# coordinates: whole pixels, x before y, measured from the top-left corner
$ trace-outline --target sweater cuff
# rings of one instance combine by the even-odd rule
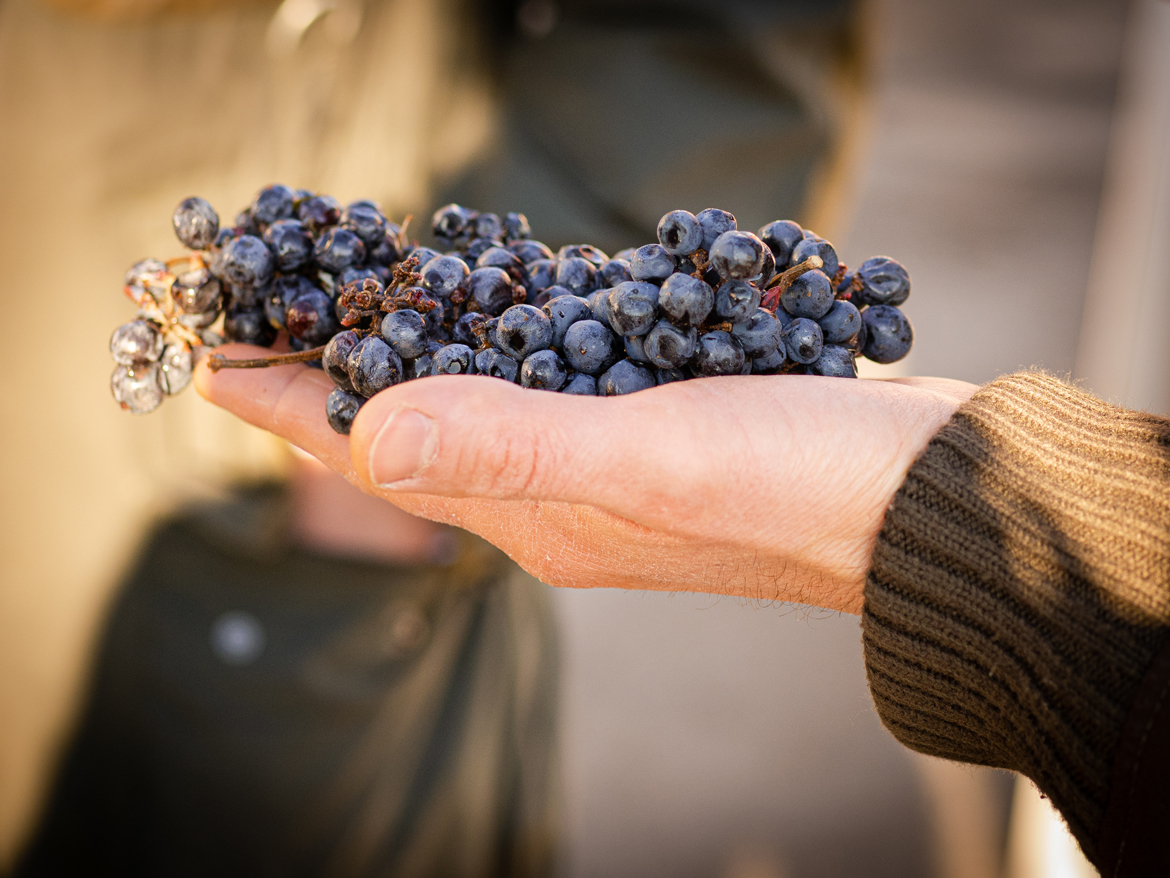
[[[866,579],[863,637],[869,686],[883,723],[905,745],[929,755],[1018,771],[1032,779],[1062,813],[1087,856],[1097,863],[1097,837],[1109,799],[1112,767],[1130,705],[1170,625],[1170,421],[1116,408],[1043,373],[1004,376],[980,390],[935,437],[911,469],[888,511]]]

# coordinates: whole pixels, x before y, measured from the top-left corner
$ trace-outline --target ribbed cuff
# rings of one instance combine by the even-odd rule
[[[1170,624],[1170,421],[1115,408],[1045,374],[1025,373],[1003,377],[983,388],[959,410],[914,464],[888,511],[867,578],[863,630],[867,674],[877,709],[886,727],[905,745],[930,755],[1016,770],[1033,779],[1065,817],[1088,858],[1096,860],[1096,838],[1109,797],[1111,769],[1130,703]]]

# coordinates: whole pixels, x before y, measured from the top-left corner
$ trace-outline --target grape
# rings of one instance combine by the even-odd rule
[[[547,348],[552,341],[552,325],[547,315],[541,310],[527,304],[513,305],[503,312],[496,327],[494,344],[502,352],[519,362],[536,352]]]
[[[167,395],[173,395],[184,389],[191,381],[194,363],[191,350],[185,343],[175,342],[167,345],[163,350],[158,362],[159,371],[158,380],[160,386]]]
[[[704,377],[740,374],[744,368],[746,357],[743,348],[735,338],[725,331],[717,330],[699,336],[695,353],[692,359],[692,366],[697,374]]]
[[[345,435],[349,435],[354,420],[365,400],[359,396],[337,387],[330,392],[326,400],[326,416],[329,424],[335,432]]]
[[[787,357],[796,363],[807,364],[814,362],[820,355],[823,347],[823,334],[819,325],[809,318],[796,318],[782,331],[782,337]]]
[[[597,396],[611,396],[627,394],[647,389],[656,386],[656,379],[650,370],[627,359],[623,359],[616,363],[597,379]]]
[[[251,215],[254,221],[264,226],[293,216],[295,195],[292,189],[283,185],[272,185],[261,190],[256,196],[251,207]]]
[[[664,215],[659,222],[657,232],[659,243],[671,254],[676,256],[693,254],[703,243],[703,230],[697,218],[686,210],[675,210]]]
[[[515,360],[495,349],[486,349],[476,354],[475,361],[476,372],[490,377],[499,378],[512,383],[516,382],[519,370],[519,365]]]
[[[714,290],[705,281],[680,273],[674,273],[664,282],[659,293],[658,305],[666,317],[681,326],[699,326],[705,321],[714,306],[715,298]]]
[[[380,337],[368,336],[355,345],[347,359],[347,366],[351,382],[358,394],[368,398],[385,389],[401,382],[403,377],[403,365],[400,357]]]
[[[764,266],[764,251],[767,249],[761,240],[751,233],[738,231],[726,231],[712,245],[709,255],[711,264],[722,278],[730,280],[747,280],[761,274]]]
[[[561,393],[572,395],[597,396],[597,384],[596,380],[593,376],[582,373],[577,373],[572,376],[561,389]]]
[[[432,226],[443,253],[405,240],[402,227],[388,220],[374,200],[354,200],[343,210],[331,196],[275,185],[263,188],[230,228],[220,229],[215,209],[200,198],[185,199],[171,218],[177,237],[196,253],[173,261],[141,260],[126,273],[125,290],[139,307],[138,318],[116,330],[109,346],[117,367],[110,387],[128,410],[146,412],[190,383],[195,354],[226,339],[270,347],[283,330],[293,352],[324,351],[309,366],[323,369],[337,388],[328,398],[326,418],[338,432],[347,432],[362,400],[400,382],[434,375],[481,374],[534,388],[580,395],[617,395],[699,377],[790,374],[856,377],[856,355],[891,363],[910,350],[913,328],[896,306],[909,296],[910,276],[897,261],[874,256],[853,273],[842,268],[831,243],[790,221],[768,222],[756,235],[737,229],[734,215],[719,209],[669,211],[657,224],[657,241],[609,255],[591,244],[568,244],[555,253],[535,239],[523,214],[497,215],[450,203],[434,212]],[[814,256],[822,259],[822,269],[776,275]],[[222,336],[210,328],[223,316]]]
[[[795,317],[804,317],[814,319],[824,317],[833,306],[834,296],[832,285],[828,276],[820,270],[814,270],[801,274],[781,296],[781,304],[785,311]]]
[[[457,343],[444,346],[432,356],[431,375],[449,374],[473,374],[475,370],[475,353],[471,348],[464,344]]]
[[[427,349],[427,335],[424,320],[418,312],[411,310],[402,310],[389,313],[383,319],[381,325],[381,337],[402,359],[412,359],[423,355]]]
[[[888,305],[873,305],[865,309],[862,313],[866,333],[866,337],[862,350],[866,357],[878,363],[885,364],[896,362],[906,356],[910,349],[913,341],[913,328],[909,321],[898,308]]]
[[[157,361],[163,350],[163,337],[156,325],[145,320],[135,320],[117,328],[111,336],[110,345],[111,355],[116,363],[126,366],[142,366]]]
[[[520,372],[520,382],[523,387],[555,391],[560,390],[565,383],[567,378],[565,366],[561,359],[554,351],[545,349],[537,351],[526,357],[522,364]]]
[[[860,289],[857,295],[859,303],[863,305],[879,305],[898,306],[904,303],[909,296],[911,285],[909,274],[903,266],[895,260],[885,257],[873,257],[862,264],[855,274],[860,282]]]
[[[123,409],[135,414],[146,414],[157,408],[163,400],[164,392],[159,382],[159,370],[156,362],[133,367],[120,364],[115,370],[111,379],[111,390],[115,399]]]
[[[181,202],[174,212],[172,220],[174,231],[180,242],[190,250],[204,250],[211,246],[215,240],[219,230],[219,218],[217,213],[209,202],[201,198],[191,197]]]

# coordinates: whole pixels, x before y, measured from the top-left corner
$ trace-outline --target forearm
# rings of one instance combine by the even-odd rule
[[[912,468],[887,513],[867,580],[863,625],[868,673],[876,704],[887,727],[909,747],[943,757],[1013,769],[1031,777],[1061,810],[1090,859],[1100,859],[1098,839],[1112,795],[1113,769],[1129,711],[1170,626],[1170,421],[1111,407],[1046,375],[1024,374],[999,379],[975,395],[938,434]]]

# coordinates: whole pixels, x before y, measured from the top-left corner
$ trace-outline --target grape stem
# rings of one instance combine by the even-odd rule
[[[307,362],[320,359],[326,346],[320,346],[308,350],[259,358],[247,359],[229,359],[220,354],[211,354],[208,358],[208,367],[213,373],[225,368],[262,368]]]
[[[799,277],[810,271],[819,269],[823,267],[823,260],[818,256],[814,255],[798,265],[793,266],[776,275],[768,285],[763,296],[762,306],[774,313],[779,304],[781,297]]]

